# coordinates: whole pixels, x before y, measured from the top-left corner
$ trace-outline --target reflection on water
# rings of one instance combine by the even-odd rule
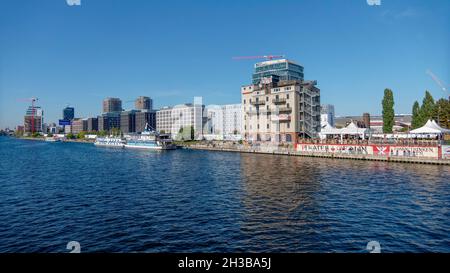
[[[0,252],[66,252],[67,241],[79,240],[83,252],[105,251],[110,252],[331,252],[364,252],[368,241],[380,241],[382,252],[425,251],[450,252],[449,167],[441,166],[325,159],[314,158],[183,150],[156,152],[99,148],[92,145],[72,143],[49,143],[0,138]]]
[[[448,251],[450,243],[448,234],[449,226],[448,208],[450,199],[449,194],[449,168],[445,166],[396,164],[391,163],[341,160],[246,154],[241,154],[241,176],[245,191],[243,202],[246,208],[243,229],[253,235],[250,240],[254,250],[263,251],[270,240],[270,245],[278,251],[292,250],[299,251],[364,251],[364,245],[370,240],[379,240],[384,251]]]

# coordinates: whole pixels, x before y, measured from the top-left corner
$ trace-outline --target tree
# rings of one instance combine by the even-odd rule
[[[432,96],[429,91],[426,91],[425,94],[420,111],[420,119],[419,117],[420,123],[419,121],[418,127],[424,126],[426,122],[433,117],[433,111],[435,104],[434,100]]]
[[[384,96],[382,102],[383,111],[382,109],[383,123],[383,132],[386,133],[392,133],[392,131],[394,123],[394,101],[393,94],[392,90],[388,89],[384,89]]]
[[[69,133],[65,136],[69,139],[74,139],[75,137],[75,135],[71,133]]]
[[[78,133],[76,137],[79,139],[84,139],[85,138],[86,132],[82,131]]]
[[[417,128],[421,126],[419,126],[420,120],[420,106],[418,102],[416,100],[413,105],[412,112],[412,118],[411,125],[412,129],[416,129]]]
[[[436,102],[432,111],[432,117],[441,127],[446,128],[450,128],[450,101],[443,98],[442,98],[437,101]]]

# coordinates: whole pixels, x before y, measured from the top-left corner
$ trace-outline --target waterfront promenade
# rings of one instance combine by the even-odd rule
[[[366,149],[362,151],[357,149],[350,151],[343,149],[338,152],[329,150],[314,150],[304,151],[298,147],[311,147],[311,145],[319,146],[321,145],[308,143],[306,144],[297,144],[296,147],[259,146],[232,144],[225,145],[209,144],[197,144],[187,145],[183,147],[190,149],[215,151],[247,153],[268,154],[279,155],[298,156],[340,159],[357,160],[362,160],[381,161],[406,163],[425,164],[450,165],[450,160],[446,159],[432,158],[417,156],[400,155],[396,154],[391,155],[386,153],[380,154],[369,154]],[[404,148],[414,148],[418,149],[422,148],[427,149],[438,149],[437,147],[417,146],[400,146]],[[339,145],[342,147],[366,147],[368,146],[359,145],[345,146],[341,144],[333,144],[333,146]]]

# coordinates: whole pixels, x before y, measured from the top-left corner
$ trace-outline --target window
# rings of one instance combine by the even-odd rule
[[[268,125],[270,124],[267,124],[267,128],[268,130],[270,126]]]
[[[258,123],[257,125],[257,129],[261,128],[260,127]]]
[[[286,137],[286,142],[292,142],[292,136],[289,134],[287,134]]]
[[[286,98],[289,99],[289,94],[288,95],[287,93]]]
[[[269,97],[267,95],[266,97],[266,102],[270,101],[269,100]]]
[[[290,126],[290,123],[287,123],[287,127],[289,130]]]
[[[244,98],[243,103],[244,104],[246,104],[246,100]]]

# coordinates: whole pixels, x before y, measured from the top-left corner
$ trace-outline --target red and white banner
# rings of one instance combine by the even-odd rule
[[[340,154],[371,155],[383,157],[413,157],[430,158],[439,159],[439,147],[413,146],[406,146],[382,145],[368,145],[334,144],[305,144],[301,143],[297,145],[297,152],[319,153]],[[442,157],[444,158],[445,154],[444,147],[442,147]],[[450,159],[450,152],[449,148],[446,148],[448,152],[447,155]]]

